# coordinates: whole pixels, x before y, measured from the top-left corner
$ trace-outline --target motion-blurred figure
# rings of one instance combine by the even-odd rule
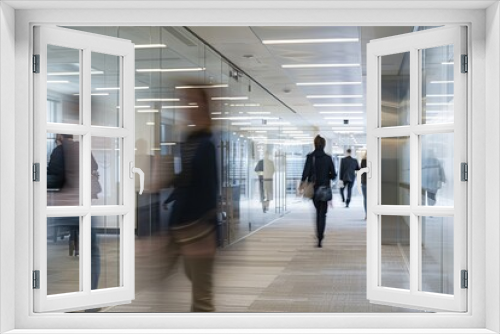
[[[442,183],[445,183],[446,181],[444,170],[441,163],[435,156],[433,150],[428,150],[423,152],[422,163],[422,205],[434,206],[436,203],[436,195],[438,190],[442,187]]]
[[[343,187],[340,188],[340,192],[342,199],[342,201],[346,203],[345,207],[348,208],[351,200],[352,188],[354,184],[355,178],[355,172],[360,169],[359,165],[357,160],[351,157],[351,149],[346,149],[346,157],[341,160],[340,170],[340,174],[339,178],[343,183]],[[344,191],[347,187],[347,197],[344,196]]]
[[[212,141],[211,124],[207,98],[204,91],[197,89],[190,89],[186,95],[187,103],[196,103],[199,108],[194,108],[187,112],[189,129],[193,129],[181,145],[181,172],[174,181],[175,189],[170,197],[164,202],[164,208],[169,202],[174,201],[171,217],[170,230],[173,240],[178,246],[181,254],[184,259],[184,266],[186,275],[192,284],[192,299],[191,312],[209,312],[214,311],[212,286],[213,286],[213,268],[216,249],[216,217],[218,186],[216,158],[216,149]]]
[[[314,182],[314,189],[316,193],[317,189],[322,186],[331,187],[331,180],[335,179],[337,175],[333,162],[332,157],[324,152],[326,141],[324,138],[319,135],[315,137],[314,142],[315,150],[308,155],[305,164],[302,175],[301,189],[303,189],[304,181]],[[317,247],[322,247],[322,241],[324,237],[324,233],[326,226],[326,215],[328,207],[327,201],[323,201],[317,198],[316,194],[313,197],[313,202],[316,209],[316,233],[318,241]]]
[[[263,159],[259,160],[255,168],[255,172],[258,174],[259,180],[260,200],[262,204],[262,209],[265,214],[269,209],[269,203],[273,198],[273,177],[275,169],[274,168],[274,164],[272,160],[270,160],[268,151],[266,151]]]
[[[361,187],[363,195],[363,202],[365,214],[365,221],[367,218],[367,175],[368,174],[364,173],[361,176]],[[362,158],[361,163],[361,168],[363,168],[367,167],[367,152],[365,151]]]

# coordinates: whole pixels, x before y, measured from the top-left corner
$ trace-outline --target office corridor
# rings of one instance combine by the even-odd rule
[[[313,222],[313,207],[311,202],[296,202],[291,205],[289,213],[254,232],[247,237],[219,251],[216,260],[214,283],[214,298],[217,312],[413,312],[413,310],[370,304],[366,297],[366,224],[360,196],[354,198],[350,208],[346,209],[337,197],[333,209],[329,208],[327,219],[327,226],[323,248],[317,248]],[[146,253],[140,251],[147,248],[141,244],[142,240],[137,240],[136,245],[136,298],[131,304],[105,308],[100,312],[190,312],[190,284],[184,274],[181,264],[168,275],[157,273],[157,277],[146,274],[151,267],[166,266],[160,263],[148,263]]]

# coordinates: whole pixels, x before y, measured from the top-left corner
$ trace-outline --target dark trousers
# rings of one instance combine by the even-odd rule
[[[362,188],[363,198],[363,203],[364,207],[365,215],[367,214],[367,186],[366,184],[362,184]]]
[[[351,196],[353,184],[353,182],[348,181],[344,181],[344,187],[342,188],[340,188],[340,192],[342,199],[348,206],[351,200]],[[344,189],[347,188],[347,196],[345,199],[344,194]]]
[[[319,241],[321,241],[324,237],[324,233],[326,225],[327,202],[325,201],[321,201],[313,200],[314,205],[316,209],[316,234]]]

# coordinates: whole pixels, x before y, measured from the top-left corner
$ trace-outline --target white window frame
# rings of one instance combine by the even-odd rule
[[[0,58],[2,73],[10,73],[10,78],[16,77],[16,97],[4,100],[5,94],[12,91],[6,78],[1,78],[1,129],[5,128],[5,106],[15,107],[16,120],[15,131],[15,150],[7,148],[14,144],[1,133],[2,159],[15,158],[15,184],[2,171],[13,171],[12,165],[0,166],[2,209],[9,203],[4,199],[13,194],[2,185],[15,185],[15,215],[10,211],[2,213],[1,234],[2,249],[0,255],[2,270],[0,316],[7,321],[1,330],[29,328],[33,329],[52,328],[136,328],[139,323],[152,328],[199,328],[202,333],[204,328],[225,328],[232,333],[231,328],[257,328],[261,326],[274,330],[299,328],[365,328],[365,333],[378,332],[377,329],[398,328],[397,333],[409,332],[409,328],[422,328],[421,332],[438,333],[447,328],[455,329],[466,328],[466,333],[489,333],[487,329],[500,330],[498,318],[499,302],[499,230],[497,224],[500,213],[498,204],[500,179],[496,174],[485,183],[485,151],[486,137],[491,148],[500,145],[498,106],[499,77],[498,52],[500,45],[498,28],[500,24],[498,7],[483,9],[496,2],[490,1],[478,9],[469,1],[470,9],[453,9],[453,2],[441,6],[442,9],[390,9],[391,3],[370,4],[370,9],[363,9],[363,3],[352,2],[351,9],[333,8],[329,9],[314,2],[292,3],[262,2],[247,10],[237,8],[207,11],[208,2],[194,8],[188,5],[165,4],[167,8],[141,11],[118,9],[108,12],[103,23],[100,9],[71,9],[46,11],[37,9],[17,11],[15,19],[15,73],[7,68],[14,63],[13,52],[4,51],[8,56]],[[31,166],[32,106],[25,96],[31,96],[30,61],[32,38],[30,32],[34,23],[39,24],[115,26],[136,25],[243,25],[362,25],[366,26],[403,25],[466,24],[469,28],[469,55],[471,59],[469,82],[469,121],[468,130],[471,135],[468,143],[470,155],[468,193],[472,195],[468,210],[469,257],[468,266],[470,273],[468,295],[469,305],[467,314],[268,314],[225,314],[207,315],[185,314],[113,314],[105,315],[79,314],[33,314],[31,279],[32,260],[28,260],[32,243],[32,212],[24,208],[33,204],[28,199],[32,192],[32,185],[29,178]],[[4,16],[0,17],[0,28],[14,28],[11,9],[5,4],[1,4]],[[489,166],[497,166],[500,153],[488,151]],[[4,29],[0,29],[0,43],[14,45],[7,37],[14,38]],[[11,218],[15,219],[15,247],[4,232],[14,232]],[[7,308],[15,303],[15,321],[6,319],[14,313]],[[40,1],[35,5],[39,8],[49,3]],[[489,64],[489,72],[485,72],[485,57]],[[6,284],[15,283],[14,293]],[[485,21],[492,30],[485,30]],[[486,211],[485,203],[492,205]],[[260,330],[269,334],[273,330]],[[492,252],[494,256],[484,257]],[[487,273],[485,257],[489,268]]]

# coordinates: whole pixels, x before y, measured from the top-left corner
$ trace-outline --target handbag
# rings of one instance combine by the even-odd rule
[[[319,186],[316,190],[314,194],[314,196],[315,200],[320,201],[324,201],[326,202],[332,200],[332,190],[330,187],[326,186]]]
[[[303,187],[303,197],[310,198],[311,200],[314,196],[314,182],[304,181]]]

